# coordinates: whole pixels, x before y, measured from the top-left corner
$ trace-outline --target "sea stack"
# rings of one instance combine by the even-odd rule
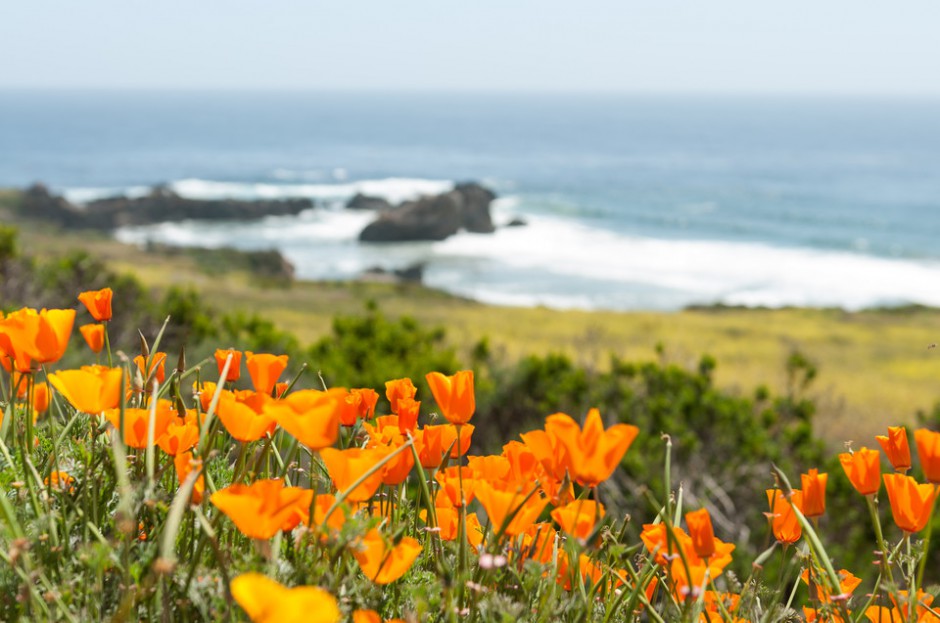
[[[497,197],[492,191],[476,183],[458,183],[453,190],[438,195],[423,197],[413,201],[406,202],[391,210],[384,211],[360,233],[359,240],[365,242],[441,241],[463,229],[475,233],[491,233],[495,231],[490,212],[490,204]]]

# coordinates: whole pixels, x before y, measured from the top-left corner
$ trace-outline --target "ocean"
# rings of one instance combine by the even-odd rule
[[[318,207],[295,217],[268,218],[258,222],[185,222],[122,230],[115,234],[124,241],[279,249],[295,265],[299,278],[351,280],[372,266],[394,269],[422,262],[426,284],[489,303],[562,308],[676,310],[688,305],[821,306],[851,309],[912,304],[940,305],[940,102],[931,99],[455,93],[333,93],[0,91],[0,186],[25,186],[39,180],[77,203],[108,195],[144,193],[153,184],[168,184],[181,195],[196,198],[310,197]],[[477,180],[499,193],[492,212],[498,226],[520,217],[527,226],[500,229],[493,235],[462,233],[441,242],[366,245],[356,239],[373,214],[343,210],[343,203],[356,192],[402,200],[447,189],[456,181]]]

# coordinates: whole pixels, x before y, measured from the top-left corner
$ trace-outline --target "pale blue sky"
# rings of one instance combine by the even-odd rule
[[[763,0],[639,1],[476,0],[459,3],[442,0],[323,1],[315,0],[59,0],[25,0],[0,6],[0,87],[330,89],[635,91],[940,94],[940,1],[879,2],[860,0]]]

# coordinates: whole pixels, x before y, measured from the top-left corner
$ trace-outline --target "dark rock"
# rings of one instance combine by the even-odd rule
[[[377,219],[365,227],[360,234],[360,240],[368,242],[384,242],[430,240],[442,240],[458,232],[461,224],[461,205],[459,195],[453,191],[442,195],[425,197],[413,202],[407,202],[395,209],[381,214]]]
[[[462,226],[468,231],[476,233],[493,233],[495,229],[490,214],[490,204],[497,197],[492,191],[478,184],[470,182],[456,185],[454,191],[463,197],[463,204],[462,208],[463,216]]]
[[[65,227],[108,230],[123,226],[133,226],[188,219],[201,220],[252,220],[274,215],[292,215],[313,207],[313,203],[308,199],[270,200],[245,201],[239,200],[195,200],[182,198],[165,186],[154,187],[149,195],[140,198],[114,197],[93,201],[84,206],[75,206],[62,197],[53,195],[42,184],[35,184],[24,192],[22,207],[25,216],[57,223]]]
[[[456,185],[453,190],[434,196],[423,197],[415,201],[406,202],[394,209],[382,213],[360,233],[359,240],[367,242],[384,242],[434,240],[442,240],[456,233],[462,228],[475,233],[491,233],[495,231],[488,208],[496,195],[491,191],[475,183],[465,183]]]
[[[529,224],[523,218],[515,217],[506,224],[506,227],[519,227],[526,226]]]
[[[357,192],[345,205],[346,209],[384,211],[392,209],[393,205],[384,198],[368,196]]]
[[[366,269],[361,273],[366,276],[380,276],[387,275],[388,271],[384,268],[380,266],[372,266]]]
[[[400,269],[395,269],[393,272],[399,280],[412,283],[421,283],[423,279],[423,275],[425,267],[424,263],[415,263]]]
[[[69,227],[79,226],[85,217],[84,211],[72,204],[62,197],[51,194],[45,185],[37,183],[24,190],[21,206],[23,216],[34,219],[50,221]]]
[[[148,196],[133,199],[124,197],[111,198],[94,201],[87,204],[86,211],[92,227],[113,229],[117,227],[143,225],[161,222],[187,220],[251,220],[271,216],[295,215],[314,206],[310,199],[261,200],[248,201],[231,199],[213,200],[198,200],[182,198],[167,187],[155,187]]]
[[[425,264],[420,262],[398,269],[393,269],[390,271],[380,266],[373,266],[363,271],[362,278],[373,281],[407,283],[422,283]]]

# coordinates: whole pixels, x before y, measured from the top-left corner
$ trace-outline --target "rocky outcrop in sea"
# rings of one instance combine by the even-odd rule
[[[456,185],[453,190],[438,195],[423,197],[413,201],[408,201],[393,209],[381,211],[375,221],[366,226],[359,235],[359,240],[365,242],[379,242],[428,241],[443,240],[462,229],[476,233],[491,233],[495,231],[490,212],[490,205],[497,196],[492,191],[476,183],[462,183]]]
[[[72,204],[63,197],[54,195],[43,184],[35,184],[24,192],[22,210],[25,216],[55,222],[65,227],[87,229],[112,230],[127,226],[137,226],[185,220],[251,220],[271,216],[294,215],[315,206],[310,199],[256,200],[249,201],[232,199],[202,200],[183,198],[165,186],[155,186],[147,196],[133,198],[121,196],[93,201],[83,206]]]

